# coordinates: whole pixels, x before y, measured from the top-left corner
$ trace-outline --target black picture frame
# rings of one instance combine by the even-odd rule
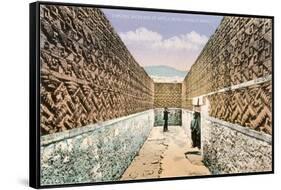
[[[29,24],[30,54],[29,77],[29,154],[29,185],[34,188],[45,188],[68,187],[111,184],[130,183],[155,181],[172,180],[192,179],[209,178],[223,177],[240,176],[251,175],[270,174],[274,174],[274,16],[255,15],[245,14],[224,13],[178,10],[159,9],[151,8],[131,7],[100,5],[73,3],[49,2],[39,2],[30,3]],[[201,15],[233,16],[238,17],[249,17],[272,19],[272,170],[270,171],[259,172],[239,173],[199,176],[174,177],[170,178],[148,179],[143,179],[123,181],[111,181],[103,182],[83,183],[73,184],[51,185],[41,185],[40,182],[40,5],[72,6],[85,7],[102,8],[124,10],[134,10],[158,12],[171,13],[177,13]]]

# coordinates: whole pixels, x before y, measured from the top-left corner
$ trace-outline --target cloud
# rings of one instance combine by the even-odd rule
[[[120,38],[128,44],[133,43],[148,43],[146,42],[156,43],[160,41],[162,41],[162,35],[159,34],[159,33],[151,31],[143,27],[139,27],[141,28],[138,28],[134,31],[129,31],[125,33],[120,33]]]
[[[163,49],[171,51],[178,50],[184,50],[195,51],[201,49],[208,39],[208,37],[204,35],[201,35],[194,31],[176,36],[174,36],[170,38],[164,39],[162,35],[157,32],[152,31],[145,28],[145,27],[142,27],[138,28],[134,31],[129,31],[124,33],[120,33],[120,36],[126,45],[130,45],[134,44],[134,46],[141,46],[146,48],[155,49]]]
[[[184,71],[188,71],[197,58],[208,39],[208,37],[200,34],[195,31],[193,31],[173,36],[168,38],[164,38],[162,34],[155,31],[152,31],[144,27],[140,27],[135,30],[133,30],[126,32],[119,32],[120,37],[134,57],[139,64],[144,67],[147,66],[156,66],[163,65],[175,68],[176,69]]]
[[[153,80],[155,82],[170,83],[174,83],[172,82],[177,83],[183,82],[184,78],[184,77],[175,76],[173,77],[168,77],[162,76],[150,75],[150,76]]]

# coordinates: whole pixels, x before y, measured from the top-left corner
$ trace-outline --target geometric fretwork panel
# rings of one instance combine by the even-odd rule
[[[181,108],[181,103],[182,87],[181,83],[155,83],[154,86],[155,99],[154,100],[154,107],[157,108],[162,108],[166,107],[171,108]]]
[[[272,20],[265,18],[252,18],[225,16],[222,20],[219,26],[215,32],[211,37],[192,66],[184,80],[182,86],[182,104],[183,108],[192,109],[192,98],[205,95],[211,93],[217,92],[222,89],[260,79],[265,77],[269,78],[272,73]],[[215,108],[212,108],[211,114],[222,117],[226,120],[236,122],[255,129],[265,131],[271,134],[271,116],[269,116],[271,109],[268,103],[263,102],[267,99],[271,100],[271,92],[264,89],[259,90],[259,86],[255,86],[256,92],[264,93],[262,96],[254,98],[252,88],[241,89],[219,95],[217,102],[231,100],[232,94],[236,94],[235,98],[231,102],[234,104],[219,110],[218,105],[212,104]],[[251,97],[253,102],[244,105],[246,100],[241,97]],[[246,115],[243,116],[238,114],[238,110],[242,109],[243,107]],[[230,110],[236,111],[231,114]],[[271,86],[271,82],[269,82],[268,86]],[[219,97],[224,97],[221,101]],[[232,105],[237,107],[232,109]],[[214,114],[216,109],[218,113]],[[255,113],[255,116],[251,115]]]
[[[272,86],[270,81],[266,83],[261,85],[257,85],[237,90],[214,94],[215,95],[208,96],[208,100],[210,101],[210,106],[209,115],[229,122],[238,124],[247,127],[251,128],[258,131],[263,131],[270,134],[272,133]]]
[[[41,135],[58,132],[91,124],[131,114],[153,108],[154,94],[154,85],[152,80],[139,65],[134,59],[108,21],[102,11],[96,8],[88,8],[84,7],[80,8],[72,6],[41,6],[40,15],[40,55],[41,77],[40,89],[41,99]]]

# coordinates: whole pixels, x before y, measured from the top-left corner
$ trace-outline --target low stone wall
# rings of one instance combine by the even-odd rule
[[[63,132],[47,135],[41,137],[41,185],[67,184],[118,180],[129,165],[145,141],[154,123],[154,111],[151,110],[146,111],[119,118],[100,123],[89,125],[81,128],[77,128]]]
[[[182,125],[182,112],[180,108],[169,108],[168,111],[170,112],[168,118],[168,125],[174,125],[178,126]],[[154,126],[163,126],[164,124],[163,115],[164,109],[159,108],[155,108],[157,109],[154,109],[154,116],[155,120],[154,122]]]
[[[271,146],[272,139],[271,135],[256,131],[246,127],[224,121],[216,118],[210,117],[205,113],[204,114],[204,108],[201,113],[201,126],[202,152],[204,159],[203,158],[205,164],[213,174],[219,174],[238,173],[270,171],[272,170],[272,144]],[[182,125],[188,137],[191,138],[190,123],[192,119],[192,110],[182,109]]]
[[[204,126],[202,127],[202,131],[203,139],[202,137],[203,151],[204,161],[206,165],[210,170],[214,174],[243,173],[250,172],[257,172],[272,171],[272,154],[271,135],[266,134],[262,132],[258,132],[241,126],[210,117],[203,119]]]

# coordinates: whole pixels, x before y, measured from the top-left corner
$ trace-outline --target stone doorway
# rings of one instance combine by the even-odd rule
[[[168,108],[169,113],[168,126],[181,126],[182,124],[182,112],[181,108]],[[164,108],[158,108],[154,109],[154,127],[161,126],[165,125],[164,124],[163,116]]]

